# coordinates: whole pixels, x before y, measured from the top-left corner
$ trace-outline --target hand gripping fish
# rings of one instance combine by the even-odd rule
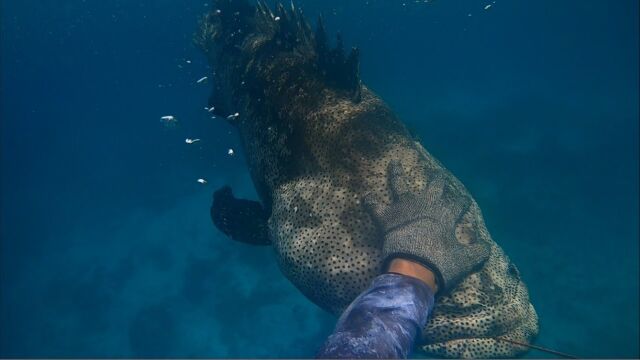
[[[478,206],[464,186],[413,137],[384,101],[361,82],[359,71],[359,52],[355,48],[345,54],[340,36],[335,47],[329,46],[321,19],[314,32],[298,8],[278,5],[274,13],[262,2],[252,5],[244,0],[217,0],[212,4],[213,11],[203,17],[195,41],[204,52],[215,71],[212,94],[208,105],[221,117],[237,110],[244,115],[229,120],[238,130],[249,170],[261,202],[236,199],[228,186],[215,192],[211,214],[214,224],[232,239],[251,244],[273,246],[282,273],[308,298],[324,309],[338,316],[381,271],[381,233],[364,207],[365,196],[384,206],[391,202],[387,170],[391,162],[400,163],[412,191],[420,192],[436,176],[443,176],[445,197],[454,201],[465,200],[470,204],[456,224],[456,237],[461,243],[484,242],[490,247],[490,257],[439,298],[417,345],[424,355],[451,357],[512,357],[522,353],[538,331],[537,316],[517,268],[490,236]]]

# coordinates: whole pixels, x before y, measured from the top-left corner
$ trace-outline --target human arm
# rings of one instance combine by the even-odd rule
[[[434,301],[434,294],[432,289],[419,279],[406,275],[394,273],[386,273],[376,277],[368,289],[357,297],[343,313],[338,322],[335,330],[317,354],[316,358],[406,358],[409,354],[417,336],[426,323],[428,315],[433,307]]]
[[[455,226],[468,207],[466,199],[444,199],[444,178],[435,175],[422,193],[411,193],[399,164],[393,162],[389,167],[389,179],[392,201],[388,206],[382,206],[371,199],[365,199],[365,203],[373,218],[383,230],[384,240],[382,252],[384,268],[387,272],[398,272],[402,274],[385,273],[375,278],[369,288],[354,300],[341,316],[334,332],[317,355],[321,358],[406,358],[412,349],[414,341],[424,326],[433,307],[435,293],[439,288],[445,290],[486,260],[489,254],[486,243],[462,244],[455,238]]]

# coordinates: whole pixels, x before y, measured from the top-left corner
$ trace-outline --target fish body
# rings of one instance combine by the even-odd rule
[[[512,357],[524,351],[523,347],[497,340],[498,336],[527,343],[537,334],[537,316],[516,267],[492,239],[485,226],[480,209],[464,186],[414,138],[382,99],[361,82],[359,72],[359,52],[355,48],[345,55],[340,37],[335,47],[329,47],[322,21],[314,32],[298,9],[287,10],[279,4],[274,12],[261,2],[254,6],[240,0],[217,0],[213,11],[203,18],[196,40],[216,70],[210,105],[218,109],[239,109],[244,116],[231,122],[238,130],[249,170],[263,208],[267,240],[255,241],[273,245],[281,271],[306,297],[327,311],[339,315],[370,283],[382,271],[380,254],[382,235],[363,206],[363,196],[370,194],[383,204],[388,204],[390,198],[386,169],[391,161],[399,161],[416,191],[423,189],[435,173],[445,173],[447,197],[468,197],[473,204],[457,225],[456,233],[460,241],[485,241],[491,245],[491,255],[488,261],[449,292],[440,296],[420,340],[420,348],[427,354],[449,357]]]

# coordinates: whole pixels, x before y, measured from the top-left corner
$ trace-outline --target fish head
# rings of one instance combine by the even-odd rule
[[[206,55],[213,70],[213,91],[208,105],[215,107],[216,115],[225,117],[238,111],[245,116],[232,120],[253,121],[262,121],[265,128],[271,124],[267,122],[292,120],[292,114],[286,110],[301,103],[312,104],[324,89],[331,89],[357,100],[360,93],[359,62],[359,51],[354,48],[348,56],[344,54],[342,41],[339,37],[335,48],[329,48],[321,19],[315,31],[306,20],[301,10],[292,4],[287,8],[279,3],[273,11],[260,0],[254,5],[245,0],[216,0],[212,5],[212,10],[202,18],[194,40]],[[273,114],[273,109],[279,109],[277,114]]]

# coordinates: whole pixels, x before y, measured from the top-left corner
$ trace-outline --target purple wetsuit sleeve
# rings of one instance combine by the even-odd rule
[[[404,275],[392,273],[386,273],[376,277],[369,288],[355,299],[339,318],[336,328],[315,357],[320,358],[406,358],[411,351],[417,335],[421,332],[434,305],[434,294],[430,287],[418,279]]]

